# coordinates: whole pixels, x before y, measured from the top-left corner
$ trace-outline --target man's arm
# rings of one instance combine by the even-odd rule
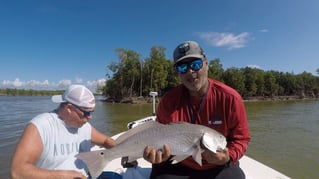
[[[18,144],[17,145],[16,150],[13,156],[11,168],[11,172],[10,174],[12,179],[27,179],[60,178],[76,178],[76,177],[85,179],[86,177],[81,174],[81,173],[74,171],[51,170],[47,170],[36,167],[35,164],[40,157],[43,149],[43,145],[40,136],[36,127],[32,124],[28,124]]]
[[[250,134],[245,108],[241,98],[237,98],[235,101],[233,108],[233,112],[228,121],[229,131],[228,142],[227,146],[229,150],[229,154],[231,158],[234,163],[238,161],[245,153],[247,149],[250,139]]]
[[[110,148],[115,146],[115,140],[110,137],[103,134],[96,129],[92,126],[91,137],[92,143],[106,148]]]

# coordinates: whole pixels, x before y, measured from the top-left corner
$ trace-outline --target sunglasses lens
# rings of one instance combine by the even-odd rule
[[[189,68],[194,71],[198,71],[202,68],[203,64],[203,63],[202,59],[196,59],[192,61],[191,62],[178,64],[176,65],[176,69],[178,73],[183,74],[187,72],[188,68]]]
[[[78,106],[77,106],[73,104],[72,104],[74,107],[82,112],[84,116],[89,117],[87,116],[91,116],[94,111],[85,111]]]
[[[86,116],[91,116],[91,112],[83,111],[85,117]]]
[[[181,65],[177,65],[176,68],[177,72],[181,74],[186,73],[188,68],[188,65],[186,64],[179,64]]]
[[[195,71],[199,71],[202,67],[203,63],[201,59],[197,59],[197,60],[192,61],[189,65],[190,68]]]

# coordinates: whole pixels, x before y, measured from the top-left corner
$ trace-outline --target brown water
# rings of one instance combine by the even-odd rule
[[[257,102],[245,102],[252,138],[247,153],[247,155],[293,178],[300,179],[308,179],[319,178],[319,101],[309,100],[305,101],[279,101]],[[58,105],[51,103],[50,97],[8,97],[0,96],[0,179],[9,178],[9,170],[12,153],[25,125],[31,118],[40,113],[50,111]],[[91,123],[99,130],[109,135],[113,135],[126,130],[127,123],[152,114],[152,104],[137,105],[123,104],[114,104],[98,102],[94,114],[94,118]]]

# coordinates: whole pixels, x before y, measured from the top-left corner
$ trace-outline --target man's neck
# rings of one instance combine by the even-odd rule
[[[200,98],[204,96],[207,92],[207,89],[209,85],[209,81],[207,80],[205,84],[197,91],[189,91],[190,95],[196,98]]]

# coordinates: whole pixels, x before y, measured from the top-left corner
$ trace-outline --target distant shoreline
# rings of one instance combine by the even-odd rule
[[[249,97],[243,98],[243,101],[246,102],[268,101],[280,101],[299,100],[319,100],[319,96],[315,97],[305,96],[307,97],[297,96],[279,96],[269,97],[258,96],[254,97]],[[106,98],[102,96],[98,96],[97,94],[96,99],[96,100],[108,103],[130,104],[145,104],[152,103],[153,100],[152,97],[127,97],[121,100],[115,100],[111,98]],[[10,95],[0,94],[0,96],[29,96],[27,95]],[[160,97],[156,97],[156,102],[157,104],[160,100]],[[50,95],[30,95],[33,96],[52,96]]]
[[[244,102],[248,102],[267,101],[280,101],[297,100],[315,100],[319,99],[319,97],[309,97],[291,96],[284,96],[266,97],[260,96],[258,97],[248,97],[243,99]],[[112,99],[101,99],[99,100],[105,102],[110,103],[118,103],[137,104],[145,104],[152,103],[152,98],[150,97],[127,97],[120,101],[116,101]],[[156,99],[156,103],[158,103],[160,101],[160,97],[157,97]]]
[[[298,100],[315,99],[319,99],[318,97],[309,97],[293,96],[281,96],[267,97],[260,96],[256,97],[248,97],[242,100],[247,101],[277,101],[294,100]]]

